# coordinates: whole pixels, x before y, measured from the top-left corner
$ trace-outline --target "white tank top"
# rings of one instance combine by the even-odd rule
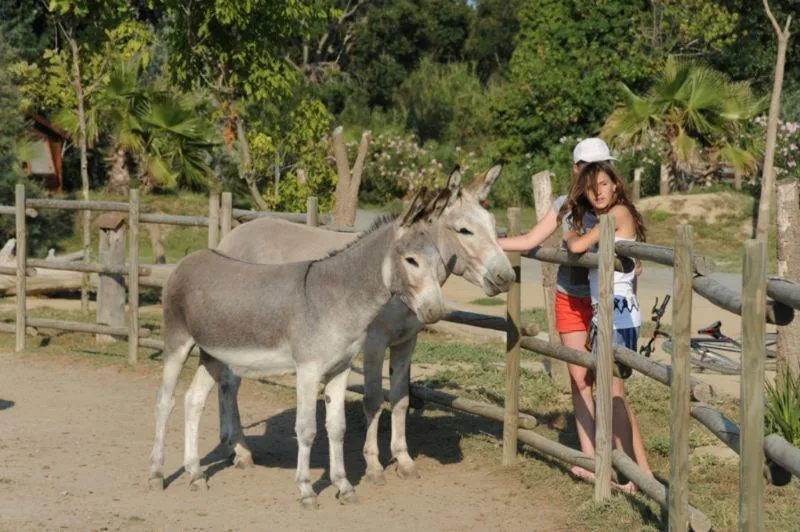
[[[638,301],[633,290],[633,284],[635,277],[635,272],[624,273],[615,271],[613,291],[614,295],[614,302],[612,308],[612,312],[614,319],[614,329],[621,329],[641,326],[641,315]],[[589,280],[592,305],[596,304],[598,300],[599,284],[599,269],[589,269]],[[625,238],[616,236],[614,241],[636,241],[636,238]],[[598,251],[595,246],[594,252]]]

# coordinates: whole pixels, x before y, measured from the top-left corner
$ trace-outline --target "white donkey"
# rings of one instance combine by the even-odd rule
[[[295,428],[298,442],[297,484],[303,506],[314,507],[317,501],[309,476],[310,451],[316,432],[316,404],[319,383],[325,382],[326,424],[329,440],[330,477],[342,502],[355,501],[355,491],[346,476],[343,449],[345,429],[344,397],[351,362],[363,343],[368,326],[391,297],[397,296],[423,322],[435,322],[447,312],[439,284],[446,273],[428,223],[439,215],[449,199],[450,191],[445,189],[426,205],[418,194],[398,221],[385,221],[346,248],[320,260],[271,265],[244,262],[211,250],[198,251],[184,258],[169,277],[163,292],[164,332],[164,374],[156,405],[156,428],[149,473],[152,487],[163,486],[164,437],[177,379],[193,345],[201,349],[200,364],[185,397],[186,420],[184,465],[193,488],[206,485],[197,454],[199,421],[206,399],[226,365],[238,376],[259,377],[293,372],[297,374],[297,407]]]
[[[392,458],[397,461],[397,471],[400,476],[417,476],[415,464],[408,452],[405,432],[409,397],[409,373],[412,354],[422,325],[414,313],[398,298],[393,298],[370,324],[364,346],[365,399],[363,404],[368,426],[368,430],[363,451],[367,465],[366,479],[378,483],[385,482],[384,470],[379,457],[378,425],[382,402],[382,371],[386,348],[390,347],[392,420],[391,447]],[[503,169],[498,164],[489,170],[483,179],[476,179],[470,191],[461,190],[458,169],[451,174],[448,186],[455,198],[432,225],[431,229],[449,273],[462,276],[485,291],[490,296],[509,289],[516,276],[496,239],[494,219],[480,204]],[[228,255],[253,262],[272,263],[317,258],[353,239],[353,234],[338,233],[270,218],[261,218],[239,226],[223,239],[218,249]],[[219,390],[221,440],[227,443],[235,454],[234,463],[238,468],[252,465],[252,457],[243,436],[236,398],[240,380],[225,370]]]

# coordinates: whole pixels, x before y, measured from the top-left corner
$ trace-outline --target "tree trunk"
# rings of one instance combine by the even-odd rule
[[[766,242],[769,228],[772,205],[775,200],[775,183],[774,160],[778,122],[780,115],[780,102],[789,34],[790,16],[787,20],[785,28],[782,32],[770,10],[767,0],[763,0],[764,7],[776,33],[778,44],[774,80],[767,125],[767,135],[761,184],[761,191],[755,237],[759,240]]]
[[[105,191],[110,194],[127,195],[130,185],[130,173],[127,167],[127,155],[124,149],[119,147],[115,149],[111,158],[111,166],[108,175]]]
[[[80,73],[80,58],[78,45],[71,32],[62,31],[68,41],[73,57],[73,86],[76,93],[79,132],[80,164],[83,200],[89,201],[88,148],[87,128],[85,108],[85,96]],[[91,211],[85,210],[82,215],[84,262],[90,262],[91,235],[90,231],[91,219]],[[81,294],[81,309],[83,313],[88,313],[88,300],[89,274],[84,274],[82,279]]]
[[[798,244],[800,240],[800,178],[782,179],[777,185],[777,220],[778,224],[777,243],[777,272],[779,277],[790,279],[800,279],[800,248]],[[800,372],[800,314],[796,311],[795,316],[791,323],[777,328],[777,367],[778,377],[775,381],[780,384],[785,382],[781,377],[784,373],[791,372],[796,378]]]
[[[242,156],[242,166],[240,170],[240,176],[246,183],[252,198],[260,210],[268,210],[268,206],[262,197],[259,191],[252,172],[252,160],[249,148],[249,144],[247,139],[243,120],[241,116],[237,116],[236,120],[237,136]]]

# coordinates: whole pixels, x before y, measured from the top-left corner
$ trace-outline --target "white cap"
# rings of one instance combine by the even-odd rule
[[[611,156],[608,146],[601,138],[594,138],[588,138],[581,141],[575,146],[573,153],[573,162],[576,164],[582,161],[588,163],[603,161],[618,160]]]

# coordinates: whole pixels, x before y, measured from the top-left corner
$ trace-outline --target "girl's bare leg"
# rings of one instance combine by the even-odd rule
[[[594,373],[586,368],[576,365],[568,364],[571,386],[573,406],[577,431],[582,452],[590,456],[595,456],[594,440],[595,431],[594,412],[595,407],[592,392],[592,387],[594,380]],[[562,344],[568,347],[584,351],[587,337],[587,331],[576,331],[560,334]],[[573,474],[583,478],[593,478],[595,474],[582,468],[576,466],[572,468]]]

